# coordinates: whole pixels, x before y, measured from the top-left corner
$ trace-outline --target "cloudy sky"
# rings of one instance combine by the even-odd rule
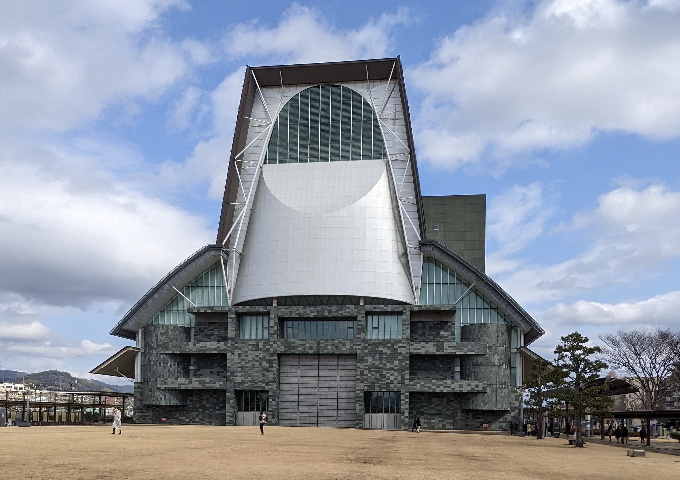
[[[245,66],[402,56],[424,195],[487,194],[487,272],[540,322],[547,334],[532,345],[536,351],[549,357],[561,335],[577,330],[597,340],[597,334],[640,326],[680,328],[680,3],[675,0],[393,1],[260,2],[256,12],[249,2],[159,0],[43,1],[20,2],[4,0],[0,2],[0,367],[31,372],[57,368],[81,376],[129,342],[107,334],[118,319],[167,272],[201,246],[214,241],[229,152]]]

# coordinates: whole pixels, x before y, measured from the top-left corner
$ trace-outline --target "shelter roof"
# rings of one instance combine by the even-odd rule
[[[601,377],[585,384],[583,388],[587,388],[597,386],[601,386],[605,384],[609,387],[605,395],[608,396],[612,396],[639,392],[638,388],[633,385],[624,379]],[[560,387],[548,391],[549,394],[556,393],[564,393],[571,389],[571,387]]]
[[[136,356],[139,352],[139,348],[130,346],[126,346],[96,367],[89,372],[93,374],[97,374],[120,377],[131,379],[135,379],[135,362]]]
[[[680,420],[680,408],[675,410],[634,410],[612,411],[609,413],[615,418],[622,418],[645,419],[676,419]]]

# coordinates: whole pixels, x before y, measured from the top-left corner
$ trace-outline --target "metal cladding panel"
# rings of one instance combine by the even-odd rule
[[[348,295],[378,297],[413,303],[413,291],[410,284],[404,246],[399,233],[400,227],[390,193],[389,180],[384,161],[379,160],[265,165],[252,211],[232,303],[236,303],[259,298],[298,295]]]
[[[372,70],[368,70],[370,79],[363,81],[344,81],[332,82],[358,91],[372,107],[379,121],[388,156],[385,162],[387,190],[381,184],[381,195],[391,201],[392,212],[389,218],[397,219],[397,229],[400,240],[400,263],[404,264],[409,284],[410,294],[387,295],[387,298],[414,303],[419,296],[422,255],[419,249],[421,222],[419,211],[419,191],[417,183],[415,160],[408,121],[408,112],[398,64],[393,62],[393,70],[388,81],[385,71],[377,79],[370,78]],[[244,121],[241,127],[245,147],[239,152],[232,152],[235,169],[230,171],[231,183],[238,190],[233,199],[226,195],[224,208],[233,212],[233,221],[220,227],[220,241],[228,231],[230,236],[225,246],[233,253],[227,267],[227,275],[235,283],[229,286],[232,305],[247,299],[240,280],[243,256],[249,248],[251,229],[255,228],[253,217],[260,208],[260,188],[264,169],[280,165],[262,165],[272,125],[282,107],[294,96],[309,86],[309,84],[292,85],[286,82],[275,88],[271,83],[263,82],[261,89],[249,99],[244,109]],[[363,231],[360,229],[351,234],[354,243],[365,243],[356,252],[359,262],[372,247],[375,255],[382,255],[383,245],[367,245],[375,241],[371,237],[364,239],[353,237]],[[342,267],[338,274],[316,267],[317,274],[325,277],[327,282],[342,285],[346,282],[347,265]],[[294,229],[299,226],[275,233],[275,238],[289,242]],[[347,258],[330,251],[327,244],[323,249],[339,262]],[[338,288],[328,294],[353,294],[352,290]],[[269,261],[289,263],[289,258],[285,257],[269,257]],[[362,222],[372,228],[373,216],[369,215]],[[287,275],[276,278],[271,279],[276,283],[287,281]],[[265,295],[248,292],[248,300]],[[295,290],[294,295],[317,293]],[[336,162],[347,168],[352,162]],[[375,270],[368,276],[377,276],[382,270]],[[335,162],[321,162],[327,167]],[[364,291],[356,294],[366,296],[370,295]],[[252,75],[263,73],[257,68]],[[348,211],[343,213],[352,216],[355,212]],[[355,216],[353,221],[360,223],[360,218]],[[331,197],[331,203],[340,199]],[[309,264],[311,258],[305,257],[305,261]],[[283,295],[282,292],[268,295]],[[378,292],[372,295],[383,296]],[[280,266],[273,271],[280,271]]]
[[[348,355],[281,355],[280,360],[280,384],[279,421],[282,426],[315,426],[354,427],[356,423],[356,379],[357,361],[356,356]]]

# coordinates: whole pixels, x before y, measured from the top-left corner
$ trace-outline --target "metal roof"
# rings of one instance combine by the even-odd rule
[[[529,344],[545,333],[538,323],[508,294],[494,281],[461,256],[437,241],[431,240],[425,240],[420,243],[421,251],[428,252],[439,260],[453,268],[470,283],[474,283],[476,290],[491,300],[514,320],[523,330],[525,339],[525,344]]]
[[[171,300],[177,293],[175,288],[182,288],[202,272],[214,264],[221,256],[227,260],[228,254],[219,245],[206,245],[186,259],[176,267],[147,292],[124,316],[111,331],[110,334],[129,339],[136,339],[136,332],[151,319],[153,315]]]

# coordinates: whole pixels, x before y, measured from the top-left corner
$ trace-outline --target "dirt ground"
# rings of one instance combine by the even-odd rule
[[[656,480],[680,478],[680,456],[647,453],[647,457],[627,457],[625,449],[591,443],[580,449],[568,446],[565,438],[539,440],[492,433],[375,431],[348,429],[267,427],[263,437],[255,427],[146,426],[125,426],[122,435],[111,435],[109,427],[93,426],[10,428],[0,428],[0,479],[255,479],[487,479],[627,479],[652,478]]]

